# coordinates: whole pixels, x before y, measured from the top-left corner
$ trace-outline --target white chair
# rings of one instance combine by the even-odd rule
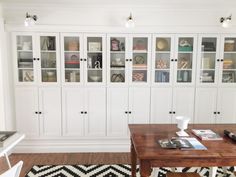
[[[20,175],[21,170],[23,163],[23,161],[19,161],[18,163],[8,170],[2,174],[1,173],[0,177],[19,177]]]

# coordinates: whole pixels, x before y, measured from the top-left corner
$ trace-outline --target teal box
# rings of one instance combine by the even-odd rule
[[[191,46],[179,46],[179,51],[193,51],[193,47]]]

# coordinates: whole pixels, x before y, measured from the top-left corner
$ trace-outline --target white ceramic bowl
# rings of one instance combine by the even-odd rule
[[[89,76],[89,77],[92,81],[97,82],[101,80],[101,76]]]

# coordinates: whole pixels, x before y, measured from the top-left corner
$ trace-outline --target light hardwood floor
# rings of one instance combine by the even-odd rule
[[[13,165],[17,163],[18,161],[23,160],[24,163],[23,166],[20,177],[24,177],[25,175],[30,169],[33,165],[42,165],[49,164],[53,165],[62,164],[69,164],[73,165],[78,164],[130,164],[130,153],[43,153],[41,154],[14,154],[10,155],[10,160],[12,164]],[[0,158],[0,174],[2,174],[6,169],[7,171],[7,165],[5,159],[6,158]]]

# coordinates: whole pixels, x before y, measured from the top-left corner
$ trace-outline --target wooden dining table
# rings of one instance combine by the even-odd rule
[[[180,130],[177,128],[176,124],[129,124],[129,127],[131,139],[131,155],[132,177],[135,177],[136,175],[137,162],[139,162],[140,174],[141,177],[148,177],[151,175],[153,167],[212,167],[211,176],[215,176],[216,174],[217,167],[236,166],[236,142],[225,136],[223,132],[225,129],[230,131],[236,133],[236,124],[190,124],[186,132],[192,137],[197,137],[191,133],[191,129],[210,129],[222,136],[224,140],[202,140],[198,139],[205,147],[206,145],[207,150],[195,150],[167,149],[163,148],[159,145],[158,140],[163,139],[170,139],[177,136],[176,132]]]

